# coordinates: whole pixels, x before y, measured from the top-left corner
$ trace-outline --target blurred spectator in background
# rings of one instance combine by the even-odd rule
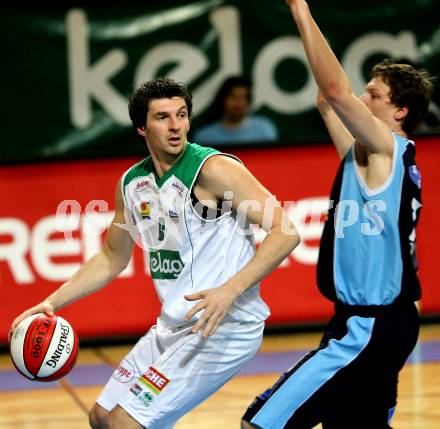
[[[267,118],[262,116],[250,114],[250,109],[252,97],[252,84],[250,80],[242,76],[233,76],[226,79],[221,86],[218,91],[211,107],[211,111],[208,117],[212,122],[196,131],[193,139],[200,144],[222,144],[242,142],[265,141],[272,141],[278,139],[278,131],[274,124]]]

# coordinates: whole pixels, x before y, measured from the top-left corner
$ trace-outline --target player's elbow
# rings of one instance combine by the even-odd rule
[[[332,106],[340,102],[347,97],[351,95],[351,87],[345,82],[333,81],[329,81],[322,87],[320,89],[326,101]]]
[[[118,276],[122,271],[123,271],[127,268],[130,258],[123,258],[119,257],[113,259],[111,265],[114,277]]]
[[[301,238],[298,232],[297,232],[295,228],[293,232],[289,234],[289,245],[290,251],[289,253],[293,252],[293,251],[301,242]]]
[[[109,248],[103,247],[103,253],[107,261],[107,264],[109,268],[110,273],[112,277],[116,277],[127,267],[130,260],[130,254],[123,252],[116,252]]]
[[[279,226],[280,231],[283,238],[285,242],[287,248],[289,248],[290,252],[294,250],[301,242],[301,238],[295,226],[288,216],[288,215],[284,213]]]

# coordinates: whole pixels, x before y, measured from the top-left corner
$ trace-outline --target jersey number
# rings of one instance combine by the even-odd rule
[[[165,219],[162,217],[160,217],[158,221],[158,239],[159,241],[163,241],[165,237]]]

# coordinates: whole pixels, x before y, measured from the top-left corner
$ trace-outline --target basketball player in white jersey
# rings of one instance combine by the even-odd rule
[[[159,77],[141,86],[130,99],[129,110],[135,132],[146,144],[150,155],[124,173],[116,187],[115,198],[116,214],[107,234],[102,250],[90,260],[68,281],[45,300],[16,318],[12,325],[11,330],[25,317],[38,312],[52,313],[110,283],[128,264],[136,240],[149,255],[151,274],[163,308],[156,324],[132,349],[109,380],[90,413],[91,428],[129,429],[136,428],[161,429],[172,428],[178,419],[216,391],[238,372],[256,353],[261,343],[264,321],[270,313],[259,295],[259,281],[279,265],[299,243],[299,237],[277,201],[236,158],[187,142],[192,106],[191,95],[185,85]],[[256,251],[250,223],[265,229],[268,234]]]

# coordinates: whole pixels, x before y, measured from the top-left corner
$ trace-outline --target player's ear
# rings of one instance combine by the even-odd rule
[[[145,126],[141,126],[143,127],[137,127],[137,133],[141,136],[146,137],[146,135]]]
[[[394,118],[398,121],[400,121],[404,119],[407,115],[409,111],[408,107],[404,106],[406,107],[398,107],[394,115]]]

